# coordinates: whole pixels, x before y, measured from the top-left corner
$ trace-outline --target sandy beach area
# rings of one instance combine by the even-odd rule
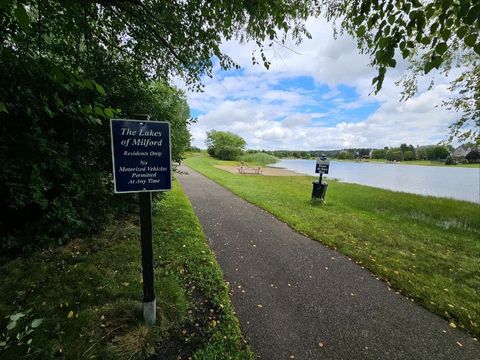
[[[279,168],[265,167],[261,167],[261,174],[256,174],[252,172],[249,172],[245,174],[240,174],[238,170],[239,166],[214,165],[217,168],[226,171],[233,174],[244,175],[253,175],[276,176],[308,176],[304,175],[288,170]],[[250,168],[258,168],[258,166],[253,166]]]

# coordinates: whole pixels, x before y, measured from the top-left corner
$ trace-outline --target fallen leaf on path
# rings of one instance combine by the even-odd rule
[[[324,346],[324,345],[321,341],[319,344],[320,349],[321,348],[325,347]]]
[[[257,305],[258,308],[262,308],[263,306],[260,304]]]
[[[455,329],[457,327],[455,323],[451,322],[450,323],[449,325],[450,327]]]
[[[459,347],[463,347],[463,346],[460,342],[457,341],[457,343],[456,341],[457,345],[461,346]]]

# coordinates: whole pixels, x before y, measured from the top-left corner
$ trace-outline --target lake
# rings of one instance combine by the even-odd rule
[[[331,161],[328,178],[334,178],[344,182],[354,183],[396,191],[425,195],[450,198],[472,202],[480,204],[480,168],[474,168],[426,166],[362,162],[345,162]],[[315,160],[289,159],[284,159],[270,166],[285,168],[300,173],[315,176]]]

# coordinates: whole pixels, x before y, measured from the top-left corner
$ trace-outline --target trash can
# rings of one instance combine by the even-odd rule
[[[329,184],[325,184],[319,183],[318,181],[316,182],[312,182],[313,186],[312,195],[312,199],[324,200],[328,185]]]

